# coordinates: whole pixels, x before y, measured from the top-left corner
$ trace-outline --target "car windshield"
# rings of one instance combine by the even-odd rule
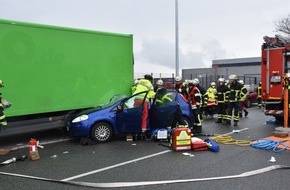
[[[120,100],[127,97],[126,95],[122,94],[117,94],[119,95],[115,95],[109,100],[110,101],[104,104],[100,105],[96,106],[98,107],[103,108],[105,107],[108,107],[114,104]]]

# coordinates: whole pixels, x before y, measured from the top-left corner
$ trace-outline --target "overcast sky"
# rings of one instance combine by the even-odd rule
[[[133,34],[134,38],[135,73],[163,73],[163,76],[175,73],[175,0],[0,0],[0,18],[21,21],[53,25],[119,33]],[[179,10],[179,33],[180,55],[180,69],[187,68],[197,68],[210,67],[212,59],[226,59],[250,57],[256,57],[260,56],[260,48],[265,35],[272,36],[275,34],[274,27],[274,21],[279,18],[287,16],[290,12],[290,0],[178,0]]]

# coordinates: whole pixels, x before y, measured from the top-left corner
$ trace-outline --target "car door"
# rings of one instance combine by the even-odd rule
[[[142,115],[143,105],[146,99],[146,97],[148,93],[148,91],[144,91],[144,92],[139,93],[132,96],[121,103],[121,108],[117,110],[116,116],[117,120],[117,127],[120,133],[139,133],[142,131],[141,127]],[[139,98],[142,97],[142,99]]]
[[[172,102],[168,102],[164,104],[158,105],[154,103],[151,107],[149,111],[149,116],[150,128],[153,129],[157,129],[170,127],[173,121],[173,117],[175,112],[178,108],[178,103],[176,100],[176,93],[173,91],[169,91],[171,92],[167,92],[173,101]]]

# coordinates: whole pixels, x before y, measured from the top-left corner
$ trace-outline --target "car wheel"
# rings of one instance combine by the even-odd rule
[[[182,115],[182,118],[185,122],[187,126],[188,124],[189,129],[192,125],[192,124],[188,118],[183,116]],[[178,127],[179,125],[179,124],[177,121],[174,125],[173,123],[173,126]]]
[[[110,140],[112,138],[113,134],[113,133],[111,125],[105,122],[102,122],[95,124],[92,129],[91,131],[91,135],[92,139],[98,142],[106,142]]]
[[[191,122],[188,118],[183,116],[183,120],[185,121],[189,128],[192,127],[192,123]]]

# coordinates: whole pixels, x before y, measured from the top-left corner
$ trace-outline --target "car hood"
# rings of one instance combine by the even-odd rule
[[[112,104],[109,104],[101,106],[97,106],[93,108],[87,109],[79,113],[77,116],[83,115],[87,115],[95,112],[98,111],[106,109],[110,109],[115,107],[121,103],[119,102],[121,102],[128,97],[125,97],[121,99]]]

